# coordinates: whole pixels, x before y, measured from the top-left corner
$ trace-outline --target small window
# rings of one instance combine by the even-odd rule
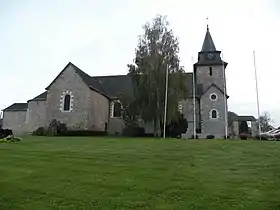
[[[218,97],[217,98],[217,94],[213,93],[210,95],[210,99],[213,101],[216,101]]]
[[[71,98],[69,94],[66,94],[64,97],[64,103],[63,110],[66,111],[70,111],[70,100]]]
[[[216,109],[212,109],[214,110],[211,110],[210,114],[210,118],[213,119],[217,119],[218,117],[218,111]]]
[[[122,112],[121,108],[122,110],[121,103],[119,102],[114,102],[113,115],[113,117],[121,117],[121,110]]]
[[[212,76],[212,67],[209,67],[209,75]]]

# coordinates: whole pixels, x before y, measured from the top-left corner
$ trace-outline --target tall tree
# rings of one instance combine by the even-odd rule
[[[272,126],[271,125],[272,120],[270,116],[269,112],[264,112],[259,118],[257,121],[257,123],[260,123],[261,129],[262,132],[266,132],[270,130]]]
[[[237,120],[238,115],[234,112],[230,111],[228,111],[228,126],[232,126],[234,121]]]
[[[169,25],[165,17],[158,15],[151,23],[147,23],[143,28],[144,30],[144,34],[140,36],[135,56],[134,63],[128,65],[129,69],[129,75],[131,75],[133,86],[134,84],[134,92],[135,104],[137,104],[137,108],[141,117],[144,121],[153,123],[154,129],[154,135],[157,136],[160,134],[160,125],[162,125],[164,114],[165,88],[166,76],[166,69],[168,68],[169,81],[168,90],[167,124],[173,119],[178,117],[178,102],[181,100],[186,98],[187,91],[186,86],[186,75],[183,69],[180,65],[180,60],[178,55],[179,51],[179,44],[178,40],[173,33],[168,27]]]

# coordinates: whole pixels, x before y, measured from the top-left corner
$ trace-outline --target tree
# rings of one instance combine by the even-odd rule
[[[228,126],[232,126],[234,121],[237,120],[238,115],[234,112],[230,111],[228,111]]]
[[[272,126],[269,124],[273,121],[272,120],[270,116],[269,112],[264,112],[259,118],[257,121],[257,126],[260,122],[261,131],[263,132],[266,132],[270,130]]]
[[[179,51],[179,43],[177,38],[173,34],[172,30],[168,29],[168,23],[165,17],[159,15],[153,20],[152,24],[148,23],[144,26],[144,34],[140,36],[135,56],[134,63],[128,65],[129,69],[129,74],[131,77],[134,89],[133,91],[135,108],[138,110],[141,117],[144,121],[153,123],[154,133],[155,137],[160,135],[160,127],[163,123],[165,94],[166,70],[168,68],[169,83],[168,90],[167,124],[173,119],[178,119],[178,102],[186,98],[187,91],[186,84],[186,75],[183,69],[180,65],[180,60],[178,55]]]

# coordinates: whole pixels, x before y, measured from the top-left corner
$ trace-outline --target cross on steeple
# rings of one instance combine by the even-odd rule
[[[209,30],[208,17],[206,18],[207,20],[207,29],[203,44],[201,51],[201,52],[205,52],[216,51],[216,48],[211,35]]]

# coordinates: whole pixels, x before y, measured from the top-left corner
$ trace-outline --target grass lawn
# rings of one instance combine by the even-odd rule
[[[61,137],[57,138],[41,137],[29,137],[18,143],[0,143],[0,210],[14,209],[18,210],[23,209],[34,210],[49,209],[167,209],[212,209],[239,209],[266,210],[280,209],[280,142],[256,141],[212,140],[194,140],[130,139]]]

